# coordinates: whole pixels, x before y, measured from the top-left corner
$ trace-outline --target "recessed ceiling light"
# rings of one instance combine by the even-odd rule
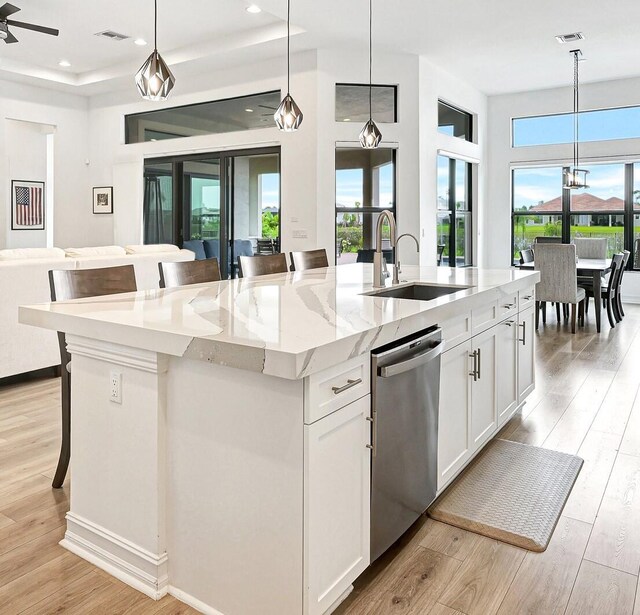
[[[558,42],[562,44],[570,43],[575,42],[579,40],[583,40],[585,38],[583,33],[579,32],[574,32],[576,33],[572,33],[560,35],[556,35],[555,37]]]
[[[64,67],[66,68],[71,66],[71,64],[69,61],[65,60],[60,60],[58,64],[60,65],[58,66]]]
[[[138,38],[134,40],[134,44],[135,44],[139,46],[145,46],[147,45],[147,41],[145,39],[141,38]]]
[[[345,118],[344,117],[343,122],[349,122],[352,120],[349,118]]]
[[[245,111],[249,113],[253,113],[254,111],[254,110],[250,108],[246,108]]]
[[[246,9],[246,11],[253,14],[257,14],[261,12],[262,10],[260,7],[254,4],[250,4]]]

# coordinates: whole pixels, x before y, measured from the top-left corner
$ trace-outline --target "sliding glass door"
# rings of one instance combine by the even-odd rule
[[[171,243],[181,246],[188,240],[206,240],[210,253],[218,258],[221,270],[234,278],[237,271],[237,256],[280,251],[280,148],[266,148],[258,150],[203,154],[194,156],[166,158],[146,161],[144,173],[145,190],[144,199],[144,243]]]

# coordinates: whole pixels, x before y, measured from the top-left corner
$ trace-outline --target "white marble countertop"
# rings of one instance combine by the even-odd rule
[[[488,270],[472,268],[404,267],[400,280],[471,287],[430,301],[382,298],[361,294],[372,291],[372,265],[355,264],[335,267],[161,290],[146,291],[64,302],[19,307],[19,321],[23,323],[132,347],[260,372],[279,377],[298,379],[366,352],[375,347],[432,325],[489,301],[504,293],[531,286],[537,279],[539,273],[514,269]]]

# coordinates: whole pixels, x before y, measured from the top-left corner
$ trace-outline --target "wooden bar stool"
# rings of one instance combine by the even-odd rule
[[[329,266],[327,254],[325,249],[319,249],[315,250],[290,252],[291,267],[291,271],[300,271],[319,268],[324,268]]]
[[[159,282],[160,288],[172,288],[186,285],[220,281],[221,279],[219,264],[217,258],[180,262],[162,262],[158,263],[160,278]]]
[[[239,277],[253,277],[277,273],[286,273],[288,270],[285,253],[278,253],[273,255],[253,256],[238,256]]]
[[[65,301],[82,298],[130,292],[137,290],[134,267],[129,265],[96,269],[74,270],[49,270],[49,277],[51,296],[52,301]],[[70,442],[71,402],[70,395],[71,373],[71,356],[67,350],[64,332],[58,332],[58,338],[61,358],[62,412],[62,444],[58,463],[52,484],[53,488],[61,488],[66,476],[70,459]]]

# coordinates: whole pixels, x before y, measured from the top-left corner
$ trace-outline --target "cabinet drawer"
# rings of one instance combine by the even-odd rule
[[[516,314],[518,310],[519,293],[515,290],[513,293],[506,295],[499,300],[498,305],[498,316],[499,320],[509,317]]]
[[[497,324],[501,318],[499,315],[499,303],[497,300],[486,304],[484,306],[473,309],[471,314],[472,320],[472,334],[476,335]]]
[[[445,351],[458,345],[468,340],[471,336],[471,315],[468,313],[443,321],[439,323],[442,330]]]
[[[521,311],[532,305],[534,305],[535,301],[535,287],[531,286],[529,288],[519,291],[519,310]]]
[[[310,424],[341,408],[365,395],[370,394],[370,355],[367,353],[307,377],[304,386],[304,403],[305,423]]]

